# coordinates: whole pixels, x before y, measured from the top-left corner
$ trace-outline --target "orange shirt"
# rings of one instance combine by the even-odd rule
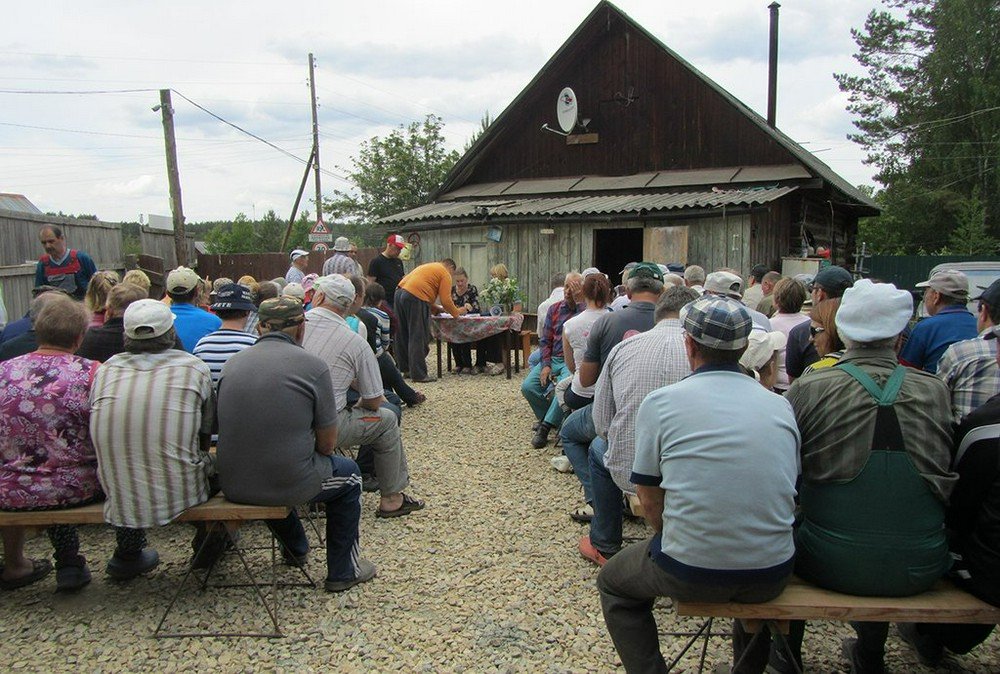
[[[431,304],[438,302],[449,313],[454,317],[458,317],[459,312],[451,297],[452,278],[450,272],[443,264],[436,262],[421,265],[415,268],[401,280],[398,286],[418,298]]]

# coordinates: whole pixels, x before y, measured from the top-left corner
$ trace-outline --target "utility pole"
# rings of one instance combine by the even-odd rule
[[[188,265],[187,252],[187,244],[185,234],[185,222],[182,207],[181,191],[179,177],[173,119],[173,112],[170,89],[160,89],[160,103],[157,107],[161,112],[165,143],[167,169],[173,222],[175,249],[178,267]]]
[[[315,82],[315,63],[313,54],[309,52],[309,76],[312,114],[313,142],[313,165],[317,214],[317,221],[322,220],[322,207],[320,167],[319,138]]]

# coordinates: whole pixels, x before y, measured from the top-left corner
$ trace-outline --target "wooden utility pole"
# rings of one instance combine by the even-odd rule
[[[315,187],[316,207],[317,220],[322,220],[322,208],[319,142],[318,122],[316,96],[315,81],[315,63],[313,54],[309,52],[309,76],[312,114],[313,136],[313,147],[312,151],[313,155],[313,166]]]
[[[185,231],[185,221],[183,213],[173,120],[173,112],[170,89],[160,89],[160,103],[158,107],[161,112],[165,143],[167,169],[173,222],[175,249],[178,266],[188,265],[187,246]]]

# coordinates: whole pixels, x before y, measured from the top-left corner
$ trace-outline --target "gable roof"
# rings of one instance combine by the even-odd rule
[[[549,71],[558,67],[573,54],[583,50],[586,44],[600,39],[599,25],[609,23],[612,18],[620,19],[631,29],[640,33],[660,50],[683,67],[732,106],[758,129],[797,160],[814,176],[820,178],[845,197],[848,206],[853,206],[863,215],[878,214],[878,206],[870,199],[811,153],[782,132],[769,126],[766,120],[721,86],[695,68],[656,37],[607,0],[601,0],[591,12],[548,61],[529,83],[480,136],[449,172],[440,188],[430,196],[433,202],[464,187],[477,165],[486,158],[488,151],[499,136],[511,123],[516,113],[534,93]]]

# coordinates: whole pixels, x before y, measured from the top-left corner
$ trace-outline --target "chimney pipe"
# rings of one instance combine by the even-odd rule
[[[767,124],[773,129],[776,125],[776,101],[777,79],[778,37],[778,19],[780,4],[775,1],[768,6],[770,13],[769,46],[768,95],[767,104]]]

